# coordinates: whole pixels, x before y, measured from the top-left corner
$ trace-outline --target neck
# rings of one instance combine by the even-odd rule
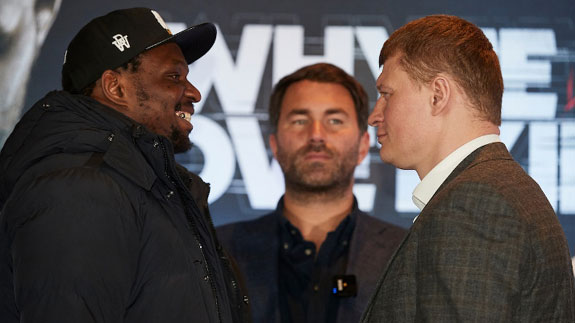
[[[416,168],[419,178],[422,179],[438,164],[450,154],[465,144],[477,138],[485,135],[494,134],[499,135],[499,127],[491,122],[473,119],[467,121],[463,118],[459,118],[458,122],[453,122],[448,125],[443,125],[435,143],[428,145],[428,158]]]
[[[295,192],[287,190],[284,196],[284,208],[283,213],[290,223],[299,229],[304,239],[313,242],[318,250],[325,240],[328,233],[334,231],[344,218],[351,212],[354,200],[352,188],[351,186],[344,191],[337,195],[322,193],[309,193]]]

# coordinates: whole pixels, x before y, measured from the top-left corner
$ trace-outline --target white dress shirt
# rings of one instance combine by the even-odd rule
[[[485,145],[496,142],[502,142],[497,134],[490,134],[479,137],[468,142],[451,153],[433,168],[422,180],[416,187],[413,192],[412,199],[415,205],[421,210],[423,209],[441,185],[458,165],[475,150]]]

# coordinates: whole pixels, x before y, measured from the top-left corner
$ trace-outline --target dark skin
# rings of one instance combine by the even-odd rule
[[[140,65],[136,73],[128,70],[106,70],[97,82],[91,97],[104,104],[111,107],[147,127],[150,131],[166,137],[172,142],[175,152],[182,152],[190,149],[191,145],[188,136],[193,127],[191,123],[180,117],[178,112],[194,113],[194,104],[202,98],[200,92],[187,80],[188,66],[180,49],[175,43],[167,43],[144,52],[141,56]]]

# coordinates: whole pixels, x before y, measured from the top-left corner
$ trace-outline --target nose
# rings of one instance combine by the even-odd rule
[[[194,103],[199,102],[201,99],[201,94],[197,88],[187,80],[186,81],[186,87],[183,95]]]
[[[323,142],[325,138],[325,130],[323,125],[321,121],[317,120],[311,122],[310,129],[310,138],[309,138],[311,142]]]
[[[377,127],[382,123],[384,118],[383,115],[383,111],[385,103],[383,98],[381,96],[376,102],[376,103],[371,113],[368,118],[368,123],[370,126]]]

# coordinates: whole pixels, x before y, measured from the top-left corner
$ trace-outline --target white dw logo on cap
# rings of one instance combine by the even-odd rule
[[[114,40],[112,43],[114,45],[122,52],[123,52],[125,48],[130,48],[130,45],[128,41],[128,36],[126,35],[117,34],[113,36]]]

